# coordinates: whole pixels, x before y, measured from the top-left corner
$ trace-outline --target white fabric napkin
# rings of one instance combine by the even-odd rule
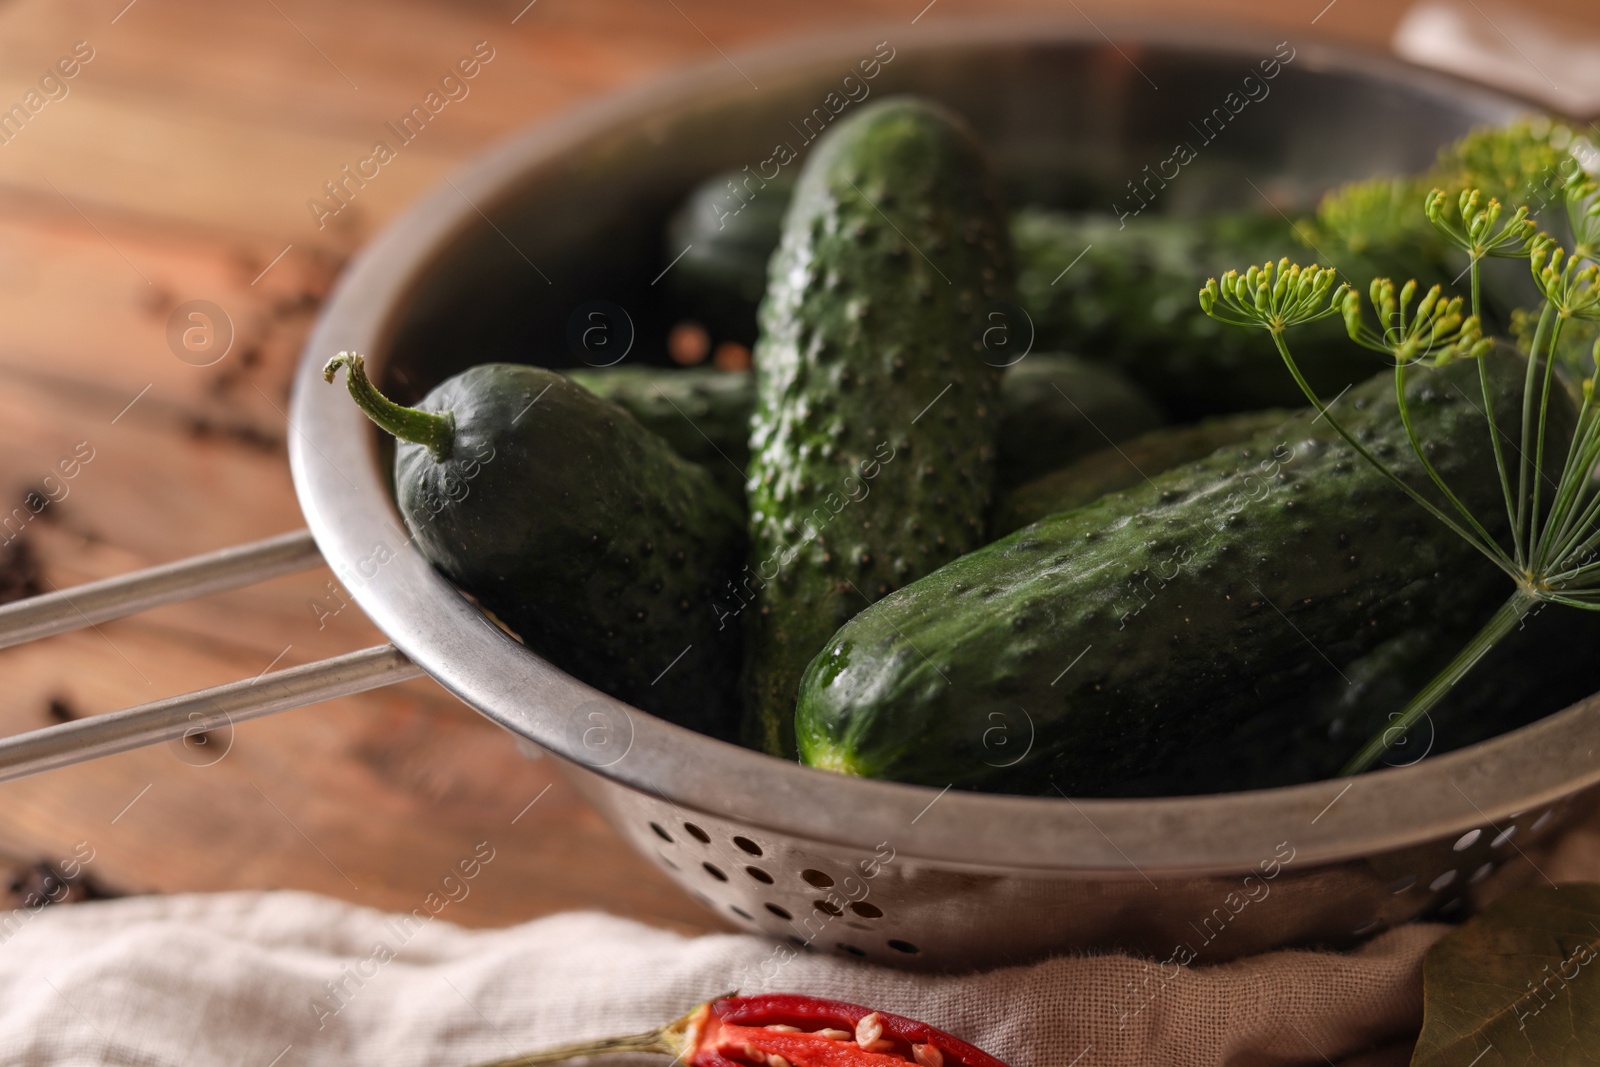
[[[916,1017],[960,1035],[1016,1067],[1323,1063],[1407,1037],[1420,1024],[1420,956],[1444,928],[1421,924],[1393,931],[1352,954],[1283,952],[1172,975],[1155,964],[1118,955],[1061,958],[1037,965],[966,976],[919,976],[820,955],[789,955],[788,946],[741,934],[687,938],[599,913],[566,914],[499,930],[467,930],[439,920],[396,916],[297,891],[133,898],[46,908],[0,934],[0,1063],[25,1067],[104,1065],[123,1067],[363,1067],[461,1067],[571,1040],[647,1030],[732,987],[824,995]]]

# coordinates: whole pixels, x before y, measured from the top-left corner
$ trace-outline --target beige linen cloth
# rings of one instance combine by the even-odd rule
[[[423,1067],[460,1067],[571,1040],[647,1030],[736,985],[760,992],[775,944],[743,934],[685,937],[594,912],[554,916],[507,929],[467,930],[438,919],[417,922],[305,893],[283,891],[136,898],[44,908],[16,927],[0,946],[0,1063],[10,1067],[113,1065],[117,1067]],[[801,955],[779,968],[765,988],[834,997],[917,1017],[962,1036],[1015,1067],[1083,1067],[1326,1064],[1372,1067],[1402,1064],[1421,1017],[1421,957],[1446,926],[1417,924],[1390,931],[1351,953],[1281,951],[1223,965],[1195,967],[1148,985],[1150,962],[1121,955],[1066,957],[1031,966],[956,977],[915,976],[830,957]],[[1560,880],[1600,876],[1600,833],[1587,828],[1570,836],[1557,855],[1534,857],[1542,874]],[[1530,867],[1522,880],[1542,881]]]
[[[565,1041],[649,1029],[728,989],[741,972],[760,976],[775,946],[741,934],[687,938],[594,912],[560,915],[501,930],[467,930],[436,919],[408,932],[389,915],[317,896],[288,891],[138,898],[47,908],[0,948],[0,1063],[11,1065],[318,1067],[461,1067]],[[1093,1067],[1110,1064],[1311,1064],[1405,1034],[1420,1017],[1419,960],[1441,927],[1416,925],[1392,932],[1353,954],[1280,953],[1181,974],[1125,1029],[1117,1025],[1148,964],[1121,956],[1062,958],[1034,966],[963,977],[920,977],[822,956],[801,956],[778,971],[771,988],[829,996],[910,1015],[957,1033],[1016,1067]]]

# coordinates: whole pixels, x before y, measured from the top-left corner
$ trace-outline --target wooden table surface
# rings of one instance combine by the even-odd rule
[[[451,168],[508,133],[608,91],[747,46],[805,34],[1012,11],[1097,21],[1142,15],[1274,25],[1297,41],[1323,35],[1383,47],[1404,7],[1372,0],[1070,2],[816,0],[803,4],[717,0],[358,0],[338,5],[307,0],[9,0],[0,6],[0,108],[22,100],[63,57],[89,55],[0,150],[0,511],[49,497],[37,516],[0,532],[10,580],[44,591],[300,527],[285,457],[287,381],[320,300],[350,252]],[[563,909],[595,907],[682,929],[714,929],[718,922],[635,855],[565,786],[549,760],[528,759],[510,737],[424,680],[243,725],[204,753],[160,746],[0,786],[0,851],[22,866],[62,860],[87,841],[92,879],[110,890],[147,893],[294,886],[381,908],[413,909],[479,841],[492,841],[497,856],[451,916],[470,925],[504,924]],[[382,639],[354,607],[318,620],[330,573],[321,569],[1,652],[0,732],[13,733],[375,644]],[[465,99],[453,104],[328,226],[319,230],[306,202],[481,40],[495,50]],[[224,309],[235,333],[228,355],[207,368],[176,359],[167,337],[174,307],[205,299]],[[1549,0],[1524,7],[1596,29],[1592,0]],[[73,479],[44,481],[76,454]]]

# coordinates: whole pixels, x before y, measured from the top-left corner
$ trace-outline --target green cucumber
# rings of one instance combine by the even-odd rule
[[[1420,627],[1391,638],[1311,691],[1293,697],[1282,706],[1265,709],[1224,734],[1181,754],[1158,774],[1124,783],[1119,796],[1177,795],[1277,787],[1335,777],[1363,742],[1385,730],[1399,710],[1422,689],[1474,635],[1475,626],[1441,620],[1439,625]],[[1474,684],[1457,686],[1383,761],[1389,766],[1403,766],[1505,733],[1571,705],[1600,689],[1600,664],[1587,652],[1600,642],[1600,613],[1560,611],[1532,615],[1473,669]]]
[[[1503,600],[1505,576],[1469,544],[1426,513],[1337,436],[1327,421],[1305,413],[1277,429],[1077,510],[1053,515],[948,565],[858,614],[833,637],[805,672],[796,715],[801,756],[812,765],[851,774],[1000,791],[1100,795],[1175,764],[1188,749],[1317,684],[1397,635],[1447,618],[1483,622]],[[1462,360],[1435,371],[1411,371],[1409,406],[1435,466],[1474,514],[1506,524],[1474,361]],[[1434,492],[1414,463],[1397,409],[1391,372],[1351,389],[1333,410],[1371,452],[1398,466],[1425,494]],[[1494,352],[1484,365],[1500,426],[1517,425],[1526,363],[1514,354]],[[1551,437],[1560,456],[1574,412],[1565,392],[1552,400]],[[1007,750],[994,745],[998,725],[1015,745]]]
[[[1111,443],[1123,441],[1160,424],[1160,412],[1138,388],[1115,370],[1073,356],[1039,352],[1006,369],[1001,380],[1001,420],[998,444],[1000,485],[1016,485]],[[749,422],[756,398],[753,372],[727,372],[707,367],[676,369],[638,365],[597,370],[583,369],[565,371],[572,380],[630,412],[638,421],[667,440],[681,456],[706,466],[718,482],[743,499],[743,472],[748,460]]]
[[[754,381],[750,372],[725,372],[709,366],[676,370],[645,366],[621,366],[604,369],[578,369],[565,371],[568,377],[593,393],[623,408],[645,427],[662,437],[681,457],[704,466],[730,497],[742,504],[744,493],[744,472],[747,465],[749,419],[754,403]]]
[[[1304,231],[1277,217],[1247,212],[1194,219],[1150,214],[1126,218],[1025,208],[1012,215],[1010,226],[1017,255],[1019,301],[1033,320],[1037,348],[1079,352],[1128,373],[1179,422],[1217,413],[1300,404],[1293,381],[1271,372],[1278,356],[1266,338],[1223,328],[1200,312],[1189,295],[1209,277],[1242,263],[1258,263],[1305,251]],[[669,223],[663,254],[684,257],[667,275],[682,313],[705,322],[715,335],[750,344],[765,263],[781,237],[781,213],[791,194],[790,186],[729,172],[708,180],[691,193]],[[1374,371],[1379,364],[1348,344],[1338,320],[1299,330],[1296,349],[1314,385],[1320,388]],[[1337,264],[1361,291],[1376,273],[1448,282],[1432,259],[1410,255],[1399,263],[1340,246]]]
[[[1002,537],[1046,516],[1084,506],[1107,494],[1139,485],[1144,479],[1203,457],[1219,449],[1246,440],[1287,421],[1293,413],[1283,408],[1214,417],[1192,425],[1155,429],[1123,443],[1104,448],[1002,494],[990,524],[991,537]]]
[[[1011,224],[1019,262],[1018,299],[1033,321],[1037,347],[1074,351],[1117,367],[1145,389],[1175,421],[1189,421],[1209,414],[1301,405],[1304,400],[1265,333],[1229,328],[1204,315],[1192,295],[1209,278],[1241,264],[1260,263],[1300,252],[1302,246],[1286,221],[1255,215],[1224,215],[1197,220],[1151,215],[1124,219],[1032,209],[1017,212]],[[1331,396],[1350,381],[1365,378],[1383,365],[1375,356],[1349,343],[1339,319],[1306,326],[1296,333],[1295,356],[1313,386]],[[1363,292],[1369,279],[1350,253],[1339,261]]]
[[[819,139],[803,169],[769,273],[756,354],[757,405],[752,418],[748,483],[753,561],[743,581],[755,596],[748,620],[745,674],[746,739],[775,754],[792,754],[795,690],[806,665],[837,628],[864,606],[981,544],[994,475],[1001,372],[981,343],[989,310],[1013,298],[1011,252],[994,177],[977,142],[961,120],[936,105],[901,97],[866,106],[835,124]]]
[[[998,482],[1001,487],[1018,485],[1112,443],[1123,441],[1162,424],[1162,413],[1142,391],[1114,369],[1073,356],[1041,353],[1028,356],[1006,370],[1001,383],[1002,417],[998,441]]]
[[[703,323],[716,340],[731,340],[750,346],[756,339],[756,309],[766,286],[768,261],[780,237],[783,217],[792,193],[793,180],[786,172],[769,181],[748,172],[722,172],[696,186],[667,223],[662,265],[672,262],[666,276],[678,311]]]
[[[340,354],[324,370],[329,382],[344,365],[351,396],[378,426],[396,436],[394,488],[401,513],[423,556],[551,663],[619,699],[694,729],[727,736],[736,718],[738,643],[713,611],[714,598],[739,565],[745,544],[742,516],[702,468],[685,460],[625,412],[551,370],[508,363],[478,365],[437,385],[414,409],[388,402],[367,380],[360,355]]]

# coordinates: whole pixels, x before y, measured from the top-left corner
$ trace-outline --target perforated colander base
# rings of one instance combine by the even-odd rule
[[[956,970],[1027,962],[1063,952],[1119,948],[1180,961],[1217,962],[1286,945],[1345,945],[1418,916],[1454,918],[1464,915],[1472,892],[1533,842],[1547,841],[1565,825],[1573,798],[1447,839],[1338,864],[1297,863],[1293,842],[1265,849],[1258,869],[1223,876],[1177,877],[1136,871],[1084,873],[1050,868],[1044,855],[1037,869],[989,870],[899,853],[891,840],[870,849],[851,849],[776,833],[724,816],[688,811],[670,801],[637,792],[575,765],[561,763],[564,772],[625,838],[713,912],[739,926],[786,942],[795,949],[841,954],[903,969]]]

